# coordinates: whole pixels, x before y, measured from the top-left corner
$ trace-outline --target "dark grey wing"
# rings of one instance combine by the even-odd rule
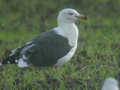
[[[31,46],[28,47],[28,46],[23,49],[24,52],[20,54],[22,55],[21,56],[25,55],[23,56],[26,57],[26,61],[29,63],[31,63],[36,66],[51,66],[55,64],[56,64],[58,59],[64,56],[70,51],[72,47],[69,44],[68,40],[64,37],[61,36],[57,34],[53,31],[49,31],[49,32],[42,33],[41,35],[33,39],[32,42]],[[24,50],[26,48],[28,49]]]

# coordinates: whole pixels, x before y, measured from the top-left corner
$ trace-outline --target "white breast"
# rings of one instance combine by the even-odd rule
[[[75,46],[77,42],[78,38],[78,30],[77,26],[73,23],[71,24],[64,24],[58,27],[54,28],[54,31],[58,34],[62,36],[67,38],[69,40],[69,44],[72,46]]]
[[[58,62],[54,65],[56,66],[60,66],[64,64],[71,59],[75,52],[77,48],[78,34],[78,30],[76,25],[74,24],[67,24],[67,25],[60,27],[55,28],[55,31],[60,35],[65,37],[69,40],[69,44],[73,47],[68,53],[69,54],[66,54],[63,58],[62,56],[59,60],[58,58]]]

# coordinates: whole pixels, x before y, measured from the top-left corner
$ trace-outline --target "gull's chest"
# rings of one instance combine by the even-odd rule
[[[78,31],[77,27],[73,26],[75,27],[71,27],[69,26],[63,29],[66,29],[64,31],[65,37],[67,37],[69,41],[70,45],[75,46],[76,42],[77,44],[78,36]]]
[[[75,46],[77,44],[78,36],[78,30],[77,26],[73,24],[74,25],[67,25],[60,27],[55,28],[56,33],[68,39],[69,43],[71,46]]]
[[[61,66],[62,65],[71,59],[75,52],[77,47],[78,34],[78,30],[76,26],[73,25],[69,26],[71,25],[67,26],[67,25],[63,27],[59,27],[55,29],[57,33],[58,34],[62,36],[67,38],[69,42],[69,45],[73,47],[72,48],[65,56],[60,58],[59,60],[58,58],[58,63],[57,61],[56,66]]]

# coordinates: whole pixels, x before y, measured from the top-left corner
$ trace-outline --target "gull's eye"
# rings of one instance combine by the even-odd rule
[[[68,13],[69,15],[73,15],[73,13]]]

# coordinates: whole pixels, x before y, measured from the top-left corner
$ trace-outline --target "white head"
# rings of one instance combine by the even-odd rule
[[[87,19],[87,17],[82,15],[75,10],[76,9],[67,8],[62,10],[59,12],[59,14],[57,20],[58,20],[58,24],[65,23],[75,23],[76,20],[78,20],[78,18],[85,19]]]
[[[102,90],[119,90],[118,84],[117,80],[116,80],[113,78],[109,78],[104,81],[104,86],[103,84]]]

